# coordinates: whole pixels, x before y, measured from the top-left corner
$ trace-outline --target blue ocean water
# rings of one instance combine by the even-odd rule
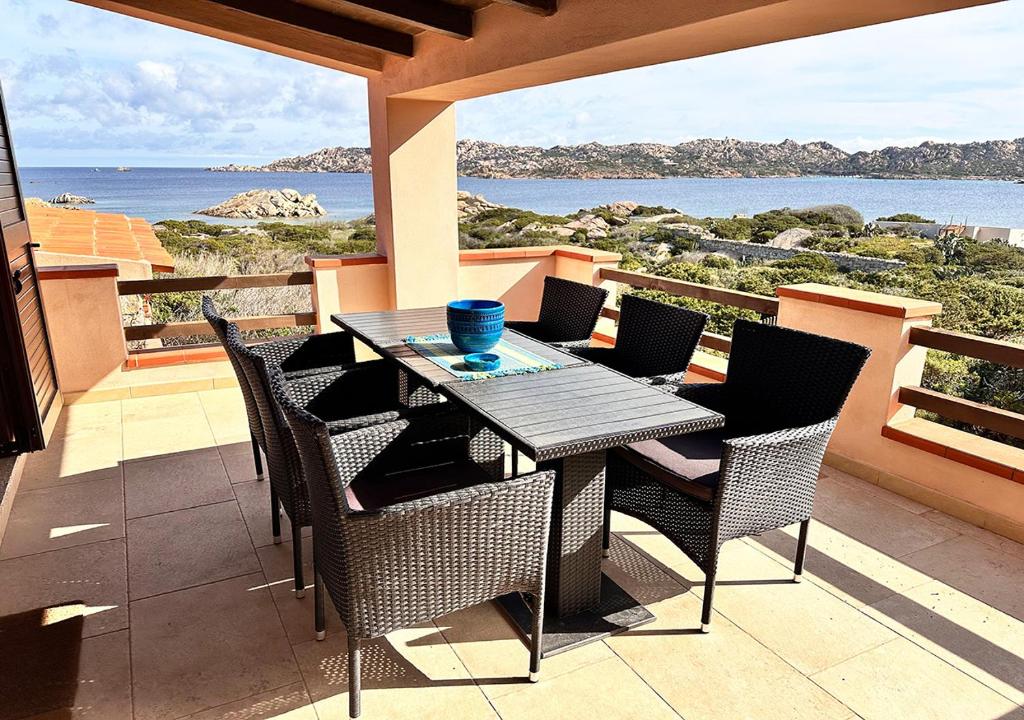
[[[680,178],[647,180],[502,180],[460,177],[458,188],[482,195],[494,202],[544,213],[562,214],[619,200],[674,207],[695,216],[730,216],[736,213],[751,214],[775,208],[834,203],[853,205],[868,219],[904,212],[913,212],[942,222],[953,220],[977,225],[1024,227],[1024,185],[997,181],[947,180],[886,180],[828,177],[729,179]],[[333,219],[351,219],[373,212],[370,175],[329,173],[216,173],[197,168],[137,168],[130,172],[118,172],[113,168],[52,168],[30,167],[21,169],[25,195],[47,199],[67,191],[97,200],[92,209],[142,217],[152,222],[164,219],[195,219],[238,224],[238,220],[221,220],[194,215],[194,211],[222,202],[234,194],[255,188],[293,188],[303,193],[314,193]]]

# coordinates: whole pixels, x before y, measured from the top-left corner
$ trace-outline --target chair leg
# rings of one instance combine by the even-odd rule
[[[606,496],[604,503],[603,539],[603,557],[606,558],[610,557],[610,544],[611,532],[610,528],[611,514],[611,510],[609,498]]]
[[[533,597],[533,623],[531,633],[530,665],[529,678],[530,682],[539,682],[539,677],[541,656],[543,640],[544,606],[542,594],[539,593]]]
[[[293,520],[292,525],[293,556],[294,568],[295,598],[300,599],[304,598],[305,592],[305,584],[304,579],[301,528],[298,523]]]
[[[261,481],[264,480],[264,472],[260,447],[254,435],[251,433],[251,441],[255,467],[256,471],[256,479]]]
[[[272,483],[270,492],[271,498],[271,515],[273,540],[274,544],[281,544],[280,504],[275,490]]]
[[[800,523],[800,529],[794,571],[794,582],[798,583],[802,581],[802,576],[805,557],[809,526],[810,520],[806,520]]]
[[[710,625],[712,613],[713,598],[715,587],[715,581],[717,572],[718,556],[718,551],[716,548],[710,557],[706,571],[706,578],[704,592],[701,625],[701,632],[706,633],[710,632]]]
[[[518,466],[519,454],[517,450],[513,448],[512,450],[511,463],[511,473],[512,477],[516,477],[519,473]]]
[[[349,714],[352,719],[358,718],[361,712],[360,693],[361,689],[360,676],[360,647],[359,640],[350,636],[348,639],[348,644],[349,664],[348,668],[349,678]]]
[[[320,641],[324,640],[326,636],[324,586],[321,574],[320,575],[317,559],[316,547],[314,542],[313,560],[314,570],[314,587],[316,640]]]

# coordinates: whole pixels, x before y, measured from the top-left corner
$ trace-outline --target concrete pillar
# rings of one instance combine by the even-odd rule
[[[368,84],[373,186],[378,252],[388,258],[390,303],[396,309],[438,306],[458,297],[459,256],[458,249],[456,142],[454,103],[390,98],[384,95],[379,80],[370,80]]]
[[[117,291],[118,267],[114,264],[59,266],[38,268],[37,273],[59,387],[62,393],[76,393],[92,389],[104,379],[120,372],[127,357],[119,298]]]

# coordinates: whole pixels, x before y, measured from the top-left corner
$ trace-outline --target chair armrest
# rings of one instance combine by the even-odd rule
[[[342,331],[290,339],[284,339],[252,345],[248,348],[268,362],[277,365],[286,375],[295,376],[355,362],[354,342],[352,336]]]
[[[555,479],[555,471],[541,471],[526,475],[522,475],[506,480],[487,483],[426,496],[384,507],[373,513],[379,515],[412,513],[476,503],[480,503],[491,497],[504,496],[530,496],[535,494],[537,486],[548,495],[548,511],[550,515],[550,505]]]
[[[559,349],[570,351],[585,349],[589,348],[591,340],[589,338],[582,340],[561,341],[547,343]]]
[[[809,519],[811,515],[817,481],[824,454],[838,418],[834,417],[823,422],[808,426],[725,440],[716,503],[720,504],[720,541],[762,532]]]

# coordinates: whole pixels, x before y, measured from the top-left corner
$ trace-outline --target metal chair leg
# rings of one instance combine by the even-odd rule
[[[533,623],[531,633],[530,665],[529,678],[530,682],[538,682],[543,640],[544,606],[543,599],[543,594],[541,593],[533,597]]]
[[[610,529],[611,513],[610,499],[606,496],[604,504],[603,538],[603,557],[607,559],[610,555],[610,545],[611,531]]]
[[[703,601],[701,625],[701,632],[706,633],[710,632],[710,626],[712,611],[713,598],[715,587],[715,580],[717,572],[718,552],[716,549],[710,558],[706,572],[706,578]]]
[[[271,515],[273,540],[274,544],[279,544],[282,542],[281,538],[280,507],[276,491],[271,483],[270,496],[271,494]]]
[[[324,586],[322,578],[318,568],[316,546],[314,541],[313,557],[314,575],[315,624],[316,636],[316,640],[320,641],[324,640],[326,636]]]
[[[348,642],[349,666],[348,665],[349,681],[349,714],[352,719],[358,718],[361,712],[360,693],[361,689],[360,678],[360,647],[359,640],[355,638],[349,637]]]
[[[301,527],[293,519],[292,524],[293,558],[294,568],[295,597],[298,599],[304,598],[305,592],[305,587],[303,567]]]
[[[802,581],[802,576],[806,550],[810,520],[806,520],[800,523],[800,528],[794,570],[794,582],[798,583]]]
[[[251,441],[255,467],[256,471],[256,479],[260,481],[264,480],[264,472],[262,460],[261,450],[256,438],[255,435],[251,434]]]
[[[518,466],[519,454],[517,450],[513,448],[512,450],[511,463],[511,473],[512,477],[516,477],[519,473]]]

